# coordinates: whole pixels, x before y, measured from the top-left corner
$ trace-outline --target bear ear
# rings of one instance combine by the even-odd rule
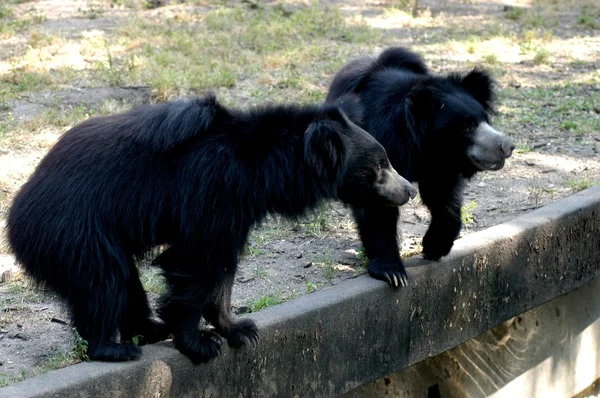
[[[334,107],[335,106],[345,114],[349,120],[356,124],[361,124],[363,120],[364,111],[360,99],[357,95],[351,94],[347,94],[336,99],[333,103]]]
[[[494,81],[485,71],[476,68],[460,79],[460,85],[465,89],[483,106],[486,111],[490,113],[494,111],[493,106],[494,98],[493,89]]]
[[[341,183],[341,178],[344,172],[346,156],[346,147],[342,135],[343,126],[340,122],[327,119],[322,119],[311,123],[305,133],[304,157],[306,163],[312,168],[323,181]]]

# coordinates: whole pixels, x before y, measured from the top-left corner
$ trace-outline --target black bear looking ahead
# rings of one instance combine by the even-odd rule
[[[364,117],[361,125],[383,145],[394,168],[409,181],[417,182],[422,200],[431,213],[431,223],[422,241],[424,258],[436,260],[448,254],[461,229],[461,212],[464,181],[480,171],[501,169],[514,148],[512,140],[490,126],[490,115],[493,111],[493,80],[484,72],[476,69],[464,75],[435,76],[430,74],[421,58],[416,54],[400,47],[391,47],[376,57],[365,57],[350,62],[341,69],[333,79],[327,98],[329,103],[346,94],[358,94],[364,105]],[[399,254],[397,231],[399,208],[373,205],[352,207],[366,254],[369,260],[368,269],[371,276],[398,285],[389,276],[394,275],[406,285],[406,273]]]
[[[174,333],[176,347],[197,363],[219,355],[222,335],[232,345],[257,342],[258,332],[251,320],[234,321],[231,314],[231,292],[239,256],[250,232],[269,212],[295,218],[325,199],[340,199],[346,203],[400,206],[416,195],[416,190],[391,167],[382,145],[346,117],[359,117],[361,108],[357,99],[349,97],[329,106],[272,106],[243,111],[229,109],[219,104],[213,96],[193,100],[143,106],[123,114],[89,119],[69,130],[52,148],[17,195],[8,215],[8,239],[17,259],[35,280],[57,292],[67,303],[75,328],[88,343],[88,357],[98,360],[126,360],[138,358],[142,350],[131,342],[134,336],[142,335],[145,343],[159,341]],[[162,299],[159,314],[164,323],[154,321],[134,261],[158,244],[170,245],[154,262],[163,268],[169,289]],[[199,330],[199,322],[202,316],[215,327],[215,332]]]

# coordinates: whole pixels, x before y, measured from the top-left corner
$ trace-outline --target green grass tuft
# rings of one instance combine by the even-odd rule
[[[261,310],[281,303],[285,301],[285,298],[281,295],[269,294],[271,295],[266,295],[261,297],[249,305],[251,312],[256,312]]]
[[[473,212],[478,206],[477,202],[475,201],[470,201],[470,202],[463,205],[461,209],[461,221],[463,225],[467,228],[475,222],[474,214]]]
[[[522,7],[510,7],[505,11],[504,16],[506,19],[517,21],[522,19],[526,12],[526,9]]]

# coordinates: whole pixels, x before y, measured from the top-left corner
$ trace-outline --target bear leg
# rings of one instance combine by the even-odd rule
[[[231,312],[231,296],[234,279],[234,273],[229,271],[225,278],[222,285],[216,289],[211,300],[207,306],[204,315],[205,319],[212,324],[221,335],[227,339],[229,346],[236,347],[243,345],[250,346],[258,346],[259,338],[258,328],[252,320],[248,319],[243,319],[235,321]],[[232,267],[227,270],[236,269]]]
[[[422,242],[424,258],[430,260],[438,260],[450,252],[455,240],[459,236],[462,226],[461,215],[462,201],[462,194],[464,183],[460,177],[447,177],[439,181],[435,179],[419,181],[419,187],[423,202],[427,207],[431,214],[431,222]]]
[[[120,327],[121,342],[131,342],[134,337],[138,338],[137,344],[141,346],[146,344],[150,344],[167,339],[169,335],[169,331],[166,324],[157,321],[152,318],[152,312],[149,307],[146,294],[138,275],[137,270],[134,266],[132,272],[136,273],[130,278],[128,289],[129,297],[127,311],[127,315],[124,316]]]
[[[400,257],[398,239],[398,230],[399,208],[394,206],[372,206],[360,207],[354,206],[353,212],[366,255],[369,260],[368,267],[368,271],[371,276],[380,280],[386,281],[394,287],[403,286],[407,286],[408,282],[408,278],[402,261]]]
[[[108,361],[124,361],[138,359],[141,355],[141,349],[132,343],[116,343],[119,326],[127,304],[128,294],[123,281],[118,279],[109,284],[104,280],[97,283],[90,282],[85,286],[79,285],[76,294],[72,294],[67,301],[73,321],[73,326],[82,338],[88,342],[87,355],[91,360]]]
[[[221,354],[222,340],[221,336],[216,332],[199,329],[199,322],[215,288],[221,285],[224,275],[219,269],[218,262],[213,264],[209,261],[205,264],[197,264],[197,259],[204,257],[196,253],[172,245],[153,262],[162,267],[170,290],[161,299],[161,303],[158,312],[160,318],[165,322],[167,329],[175,334],[174,342],[177,349],[191,359],[193,363],[205,362]]]

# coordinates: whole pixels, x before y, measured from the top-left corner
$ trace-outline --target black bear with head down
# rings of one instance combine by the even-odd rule
[[[252,320],[234,321],[230,311],[231,292],[239,257],[250,230],[270,212],[296,218],[323,200],[338,198],[347,203],[398,206],[416,195],[416,190],[391,167],[384,149],[374,138],[350,121],[361,111],[359,102],[352,97],[324,106],[270,106],[242,112],[221,106],[213,96],[192,100],[144,106],[123,114],[89,119],[71,129],[56,143],[15,198],[8,217],[8,239],[17,259],[34,279],[57,292],[66,302],[78,333],[88,341],[88,356],[98,360],[126,360],[138,358],[142,351],[130,341],[139,334],[147,344],[174,334],[176,347],[197,363],[219,355],[222,335],[232,345],[257,342],[258,332]],[[169,289],[158,312],[164,323],[153,321],[134,261],[160,243],[170,245],[154,262],[164,269]],[[199,330],[201,316],[216,327],[214,332]]]
[[[341,96],[353,93],[359,95],[364,105],[365,117],[361,125],[383,145],[393,166],[408,180],[418,182],[421,197],[431,214],[431,224],[423,239],[424,258],[436,260],[448,254],[461,229],[461,210],[464,181],[479,171],[501,169],[515,147],[511,140],[490,126],[490,115],[493,111],[493,81],[484,71],[474,70],[464,75],[432,76],[419,56],[403,48],[394,47],[386,50],[376,58],[367,57],[350,62],[335,76],[326,101],[333,101]],[[369,259],[368,270],[373,277],[387,281],[397,286],[397,278],[404,286],[407,282],[405,270],[399,255],[397,228],[399,213],[398,208],[370,205],[353,207],[353,211],[366,254]]]

